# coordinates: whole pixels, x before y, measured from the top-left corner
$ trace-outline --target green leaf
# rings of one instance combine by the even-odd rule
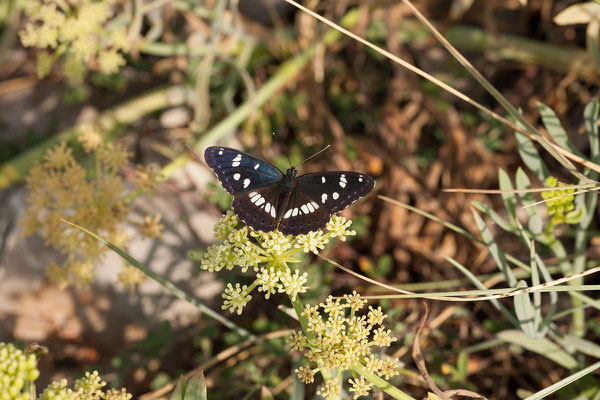
[[[599,368],[600,368],[600,361],[594,364],[571,375],[557,382],[534,394],[526,398],[525,400],[538,400],[542,399],[564,387],[580,379],[586,375],[589,374]]]
[[[461,351],[458,356],[457,361],[457,370],[458,376],[459,374],[458,380],[463,380],[467,375],[469,357],[467,353],[463,351]]]
[[[548,168],[541,158],[532,140],[524,134],[518,131],[515,131],[515,136],[517,143],[519,154],[525,165],[543,182],[549,174]]]
[[[449,257],[445,257],[446,260],[458,269],[478,288],[485,292],[489,292],[489,289],[482,283],[477,279],[477,277],[461,264],[457,261]],[[518,327],[519,323],[518,319],[514,316],[510,310],[506,307],[497,299],[490,299],[491,303],[506,317],[513,326]]]
[[[532,215],[528,221],[528,228],[532,233],[532,234],[536,236],[542,234],[544,227],[543,219],[540,215],[536,214],[537,215]],[[530,207],[527,209],[532,209],[535,207]]]
[[[600,359],[600,345],[590,341],[580,338],[576,336],[566,334],[564,338],[566,341],[580,352],[587,355]]]
[[[185,394],[184,400],[207,400],[207,392],[206,383],[203,371],[199,371],[189,379]]]
[[[600,103],[597,101],[592,101],[585,106],[584,113],[584,117],[586,129],[588,133],[588,137],[590,145],[590,158],[595,162],[599,161],[597,158],[600,153],[599,129],[597,124],[599,113],[600,107]]]
[[[484,203],[476,201],[472,201],[472,205],[477,209],[483,213],[489,216],[493,221],[495,223],[504,231],[509,232],[516,233],[517,231],[516,226],[512,225],[508,222],[503,219],[497,212]]]
[[[187,386],[187,382],[185,378],[182,376],[179,380],[170,398],[170,400],[184,400],[185,392]]]
[[[536,338],[536,331],[534,321],[535,310],[531,301],[528,293],[522,293],[514,296],[513,300],[516,314],[522,331],[530,338]],[[521,289],[528,287],[525,281],[521,280],[516,288]]]
[[[171,400],[207,400],[207,391],[205,378],[202,371],[197,371],[191,378],[187,379],[185,377],[181,377],[170,399]]]
[[[497,334],[497,337],[504,341],[524,348],[549,359],[561,366],[568,369],[573,369],[577,367],[577,361],[572,356],[556,345],[556,344],[545,338],[538,338],[534,339],[527,336],[521,331],[517,330],[505,330]]]
[[[584,157],[582,153],[571,143],[567,134],[560,121],[553,110],[549,107],[539,101],[537,104],[538,110],[541,116],[543,124],[548,132],[559,146],[570,151],[574,154]]]
[[[475,210],[473,210],[474,217],[477,225],[480,231],[485,244],[500,270],[504,275],[507,282],[510,287],[515,287],[517,282],[517,281],[503,253],[499,249],[489,229],[483,220]]]
[[[515,180],[516,188],[522,190],[527,189],[531,189],[531,183],[529,178],[525,172],[521,167],[518,167],[516,174]],[[536,202],[534,194],[530,192],[525,193],[519,193],[518,195],[524,207]],[[538,215],[537,208],[534,206],[525,208],[526,212],[531,216]]]
[[[583,24],[588,23],[593,19],[600,17],[600,5],[591,1],[589,2],[583,2],[572,5],[564,9],[553,18],[554,23],[558,25],[562,25]]]
[[[503,200],[509,216],[510,220],[514,222],[516,218],[516,197],[514,193],[509,192],[507,193],[500,193]],[[508,174],[501,168],[498,170],[499,186],[500,190],[512,191],[513,189],[512,183],[510,178]]]
[[[580,207],[580,208],[573,210],[569,212],[565,215],[565,222],[569,224],[577,224],[582,220],[585,215],[586,210],[585,206]]]
[[[600,32],[600,22],[597,18],[593,18],[588,25],[586,32],[586,45],[587,49],[596,65],[596,68],[600,68],[600,61],[599,40],[598,40]]]

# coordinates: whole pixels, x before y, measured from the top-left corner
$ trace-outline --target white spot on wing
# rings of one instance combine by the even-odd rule
[[[322,183],[325,183],[326,181],[326,179],[323,175],[322,179]]]
[[[301,210],[306,214],[310,213],[309,212],[307,205],[306,204],[301,206]]]
[[[217,153],[220,155],[224,154],[223,153],[223,150],[222,149]]]
[[[250,179],[246,178],[243,183],[245,189],[246,188],[248,187],[250,183]]]
[[[257,163],[254,167],[254,168],[256,171],[259,167],[261,165]]]
[[[335,191],[332,195],[333,199],[336,200],[339,198],[339,194],[336,192]]]
[[[233,177],[236,181],[240,179],[241,175],[242,174],[236,173],[235,173]]]
[[[292,217],[293,215],[294,217],[297,216],[299,211],[298,208],[294,208],[292,213]]]
[[[291,209],[289,209],[285,214],[283,218],[286,219],[290,217],[292,213],[293,210]]]
[[[318,209],[319,209],[319,205],[315,202],[314,201],[310,203],[314,208],[315,210]]]
[[[269,204],[268,202],[265,206],[265,212],[269,213],[271,208],[270,202]]]
[[[340,187],[345,188],[347,183],[347,180],[344,173],[340,176],[340,180],[339,183]]]
[[[272,207],[271,208],[271,213],[270,213],[273,218],[276,218],[276,211],[274,206]]]
[[[311,203],[307,203],[306,205],[308,209],[311,213],[315,211],[315,209]]]
[[[241,154],[237,154],[235,158],[232,161],[232,167],[236,167],[240,165],[240,161],[242,160],[242,156]]]
[[[261,206],[266,201],[264,197],[260,196],[260,197],[256,203],[257,206]]]
[[[323,193],[321,197],[321,198],[323,205],[326,201],[328,197],[329,196],[325,193]]]

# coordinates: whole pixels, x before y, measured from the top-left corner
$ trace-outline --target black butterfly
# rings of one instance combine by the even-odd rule
[[[268,232],[278,229],[284,234],[299,235],[325,227],[331,215],[340,211],[373,189],[375,182],[371,176],[351,171],[332,171],[305,174],[298,177],[296,168],[292,167],[288,169],[285,175],[275,166],[259,158],[232,148],[215,146],[205,149],[205,161],[215,173],[226,190],[235,197],[233,203],[234,211],[241,220],[254,229]]]

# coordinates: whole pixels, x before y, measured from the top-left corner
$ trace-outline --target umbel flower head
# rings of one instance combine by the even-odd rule
[[[98,70],[103,73],[110,74],[116,72],[126,63],[122,53],[129,51],[129,45],[125,28],[108,24],[113,17],[116,0],[37,0],[27,2],[25,13],[28,20],[23,30],[18,33],[24,47],[34,47],[45,50],[38,57],[38,75],[41,79],[49,73],[53,63],[63,57],[65,74],[72,84],[79,84],[83,79],[87,69]]]
[[[306,305],[302,315],[308,319],[307,336],[299,330],[288,337],[288,343],[293,350],[306,350],[306,357],[312,366],[301,366],[295,371],[302,382],[309,383],[314,382],[314,375],[322,369],[332,377],[323,384],[318,394],[327,399],[337,399],[341,390],[339,383],[341,374],[348,370],[352,372],[354,379],[349,379],[349,391],[354,393],[354,399],[367,395],[372,385],[361,376],[357,378],[352,370],[354,365],[361,364],[369,371],[381,377],[388,379],[398,374],[401,365],[398,359],[377,357],[374,353],[376,348],[387,347],[397,339],[382,325],[387,317],[378,306],[376,309],[370,306],[366,314],[359,315],[367,301],[362,298],[355,292],[350,295],[345,295],[343,299],[335,299],[329,296],[324,303],[314,306]]]
[[[115,400],[128,400],[132,398],[132,394],[127,393],[125,389],[118,390],[116,389],[111,389],[104,391],[101,389],[107,384],[100,378],[97,371],[91,372],[86,372],[85,376],[76,380],[72,389],[67,387],[67,380],[63,379],[51,383],[42,393],[38,399],[41,400],[88,400],[92,399]]]
[[[557,177],[549,176],[545,182],[548,187],[559,187],[555,190],[541,192],[541,197],[546,200],[547,210],[548,214],[552,216],[548,229],[550,230],[561,223],[576,224],[583,218],[585,210],[583,206],[578,210],[575,209],[574,200],[574,195],[575,189],[571,188],[561,189],[560,188],[568,185],[558,182]]]
[[[12,343],[4,343],[0,342],[0,399],[21,400],[28,400],[30,397],[29,393],[23,391],[26,381],[34,382],[40,374],[37,368],[36,356],[32,354],[25,355],[23,351],[17,348]]]
[[[107,248],[90,236],[63,222],[61,218],[90,229],[106,237],[117,246],[123,248],[131,238],[125,234],[122,226],[131,208],[127,199],[131,192],[123,180],[121,171],[129,162],[130,154],[125,147],[117,143],[106,144],[102,141],[91,145],[84,130],[82,142],[89,144],[88,150],[95,159],[95,169],[90,177],[85,168],[75,160],[71,149],[64,142],[47,151],[42,161],[33,166],[26,178],[26,187],[29,192],[26,200],[28,207],[19,222],[24,237],[39,231],[46,244],[66,254],[67,260],[61,265],[52,262],[47,268],[47,275],[62,288],[71,285],[84,287],[90,283],[94,276],[94,264],[101,259]],[[139,232],[150,237],[156,237],[162,228],[160,216],[148,217],[136,226]],[[132,289],[144,279],[144,274],[135,268],[125,267],[118,280],[123,286]],[[138,182],[143,188],[149,184]]]
[[[201,260],[201,268],[210,272],[218,271],[224,269],[231,270],[238,267],[243,273],[250,270],[256,273],[256,280],[249,286],[244,286],[228,284],[223,294],[224,302],[222,308],[241,314],[244,307],[251,299],[250,293],[255,289],[263,293],[267,299],[274,293],[287,293],[293,301],[299,293],[306,292],[307,273],[301,273],[297,269],[292,271],[287,264],[299,262],[298,254],[312,252],[316,254],[333,238],[338,237],[344,241],[347,236],[356,235],[355,231],[348,229],[352,222],[340,216],[332,216],[326,227],[329,232],[325,233],[321,230],[298,236],[285,235],[276,230],[271,232],[256,231],[245,226],[238,228],[239,220],[233,211],[229,210],[214,227],[214,236],[222,241],[209,247]]]

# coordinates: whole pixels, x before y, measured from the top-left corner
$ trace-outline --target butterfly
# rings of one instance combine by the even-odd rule
[[[256,230],[268,232],[277,229],[285,234],[298,235],[324,228],[332,215],[342,210],[358,199],[366,195],[374,188],[375,182],[373,178],[365,174],[351,171],[329,171],[299,175],[295,167],[290,167],[285,174],[272,164],[254,156],[232,148],[216,146],[210,146],[205,151],[205,161],[217,176],[225,190],[234,196],[233,204],[234,212],[245,224]]]

